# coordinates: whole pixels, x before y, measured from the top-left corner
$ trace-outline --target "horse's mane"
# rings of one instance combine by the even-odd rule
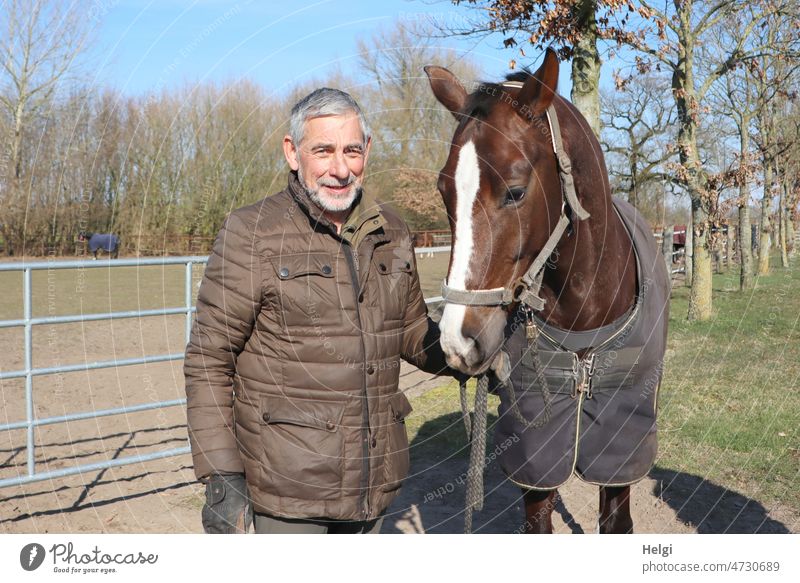
[[[462,113],[469,119],[476,119],[481,120],[486,118],[491,110],[501,99],[503,92],[508,92],[508,88],[503,86],[503,83],[511,81],[524,83],[533,73],[527,67],[520,70],[507,74],[503,82],[478,81],[476,84],[476,90],[469,95]]]

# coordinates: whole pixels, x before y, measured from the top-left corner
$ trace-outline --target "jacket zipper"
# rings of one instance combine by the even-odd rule
[[[368,492],[370,483],[369,476],[370,472],[369,465],[369,435],[370,431],[367,383],[367,375],[366,350],[363,333],[363,327],[361,322],[359,297],[361,292],[360,288],[357,263],[355,251],[348,242],[346,256],[352,280],[355,306],[360,336],[361,349],[363,364],[362,392],[363,396],[362,419],[362,472],[360,484],[361,511],[364,519],[368,518],[370,509]]]

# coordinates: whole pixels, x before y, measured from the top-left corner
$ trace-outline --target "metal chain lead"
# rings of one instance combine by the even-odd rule
[[[530,428],[538,429],[549,423],[551,416],[551,408],[552,398],[538,348],[539,329],[534,320],[532,311],[526,308],[526,337],[529,351],[531,351],[536,378],[541,390],[544,406],[543,417],[538,421],[526,421],[519,408],[517,398],[510,378],[504,385],[511,404],[511,411],[516,420],[524,425],[526,429]]]

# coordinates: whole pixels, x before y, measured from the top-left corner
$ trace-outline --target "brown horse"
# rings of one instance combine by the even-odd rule
[[[438,187],[447,210],[453,237],[453,249],[443,293],[446,303],[440,324],[442,345],[451,366],[473,377],[504,366],[501,351],[508,339],[510,316],[526,309],[529,330],[538,324],[569,332],[593,331],[623,320],[637,302],[637,258],[630,233],[613,204],[602,150],[587,122],[574,106],[556,94],[559,65],[554,52],[548,50],[542,66],[535,74],[520,73],[509,76],[507,83],[477,85],[470,95],[452,73],[442,67],[425,67],[435,97],[453,114],[458,122],[447,161],[439,176]],[[630,480],[613,480],[600,486],[599,532],[607,533],[633,532],[630,511]],[[515,481],[523,488],[527,533],[551,533],[551,516],[557,490],[547,485],[535,488]],[[591,347],[576,349],[578,358],[587,353]],[[582,385],[573,385],[572,403]],[[654,424],[645,433],[655,432]]]

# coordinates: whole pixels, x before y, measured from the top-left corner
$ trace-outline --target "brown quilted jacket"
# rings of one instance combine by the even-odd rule
[[[438,328],[429,320],[419,283],[408,227],[392,212],[364,195],[339,235],[299,186],[296,174],[292,172],[286,190],[230,214],[216,239],[198,295],[197,315],[186,352],[185,369],[189,433],[196,476],[201,480],[213,473],[245,473],[256,511],[284,517],[362,520],[375,518],[390,504],[408,471],[409,455],[404,420],[412,408],[398,388],[401,357],[431,373],[447,372],[438,339]]]

